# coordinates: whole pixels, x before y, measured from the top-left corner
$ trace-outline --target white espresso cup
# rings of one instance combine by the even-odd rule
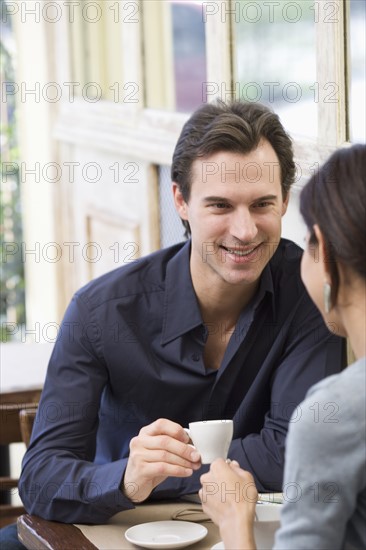
[[[202,464],[210,464],[217,458],[221,458],[226,459],[231,441],[233,436],[233,420],[210,420],[208,421],[199,421],[189,423],[189,429],[185,428],[185,430],[190,437],[194,446],[201,456]]]

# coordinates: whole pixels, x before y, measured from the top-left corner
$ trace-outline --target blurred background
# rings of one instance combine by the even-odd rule
[[[75,290],[96,276],[134,260],[140,256],[183,239],[183,229],[172,205],[170,170],[172,152],[183,123],[196,107],[219,97],[225,100],[236,98],[263,102],[276,110],[294,141],[298,175],[284,223],[284,235],[303,245],[304,229],[297,207],[299,191],[309,175],[337,147],[365,141],[365,1],[357,0],[276,2],[220,0],[212,1],[143,0],[1,1],[1,233],[2,245],[1,320],[2,342],[55,342],[61,317]]]

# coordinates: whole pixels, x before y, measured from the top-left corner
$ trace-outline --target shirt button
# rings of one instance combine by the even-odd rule
[[[191,357],[193,361],[198,362],[200,359],[200,355],[196,353],[193,353]]]

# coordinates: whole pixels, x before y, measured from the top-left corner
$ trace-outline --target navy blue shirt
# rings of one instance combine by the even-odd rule
[[[291,413],[302,414],[300,404],[310,386],[326,376],[340,371],[344,363],[344,341],[329,332],[301,282],[299,266],[302,250],[292,242],[282,239],[276,252],[262,274],[257,293],[241,314],[218,371],[204,367],[203,354],[208,331],[223,329],[204,325],[192,283],[189,266],[190,242],[164,249],[98,278],[76,293],[65,315],[50,362],[30,446],[25,456],[20,484],[20,493],[28,512],[49,519],[67,522],[104,522],[115,513],[134,506],[119,489],[128,458],[130,440],[144,426],[159,418],[168,418],[186,427],[191,420],[234,418],[234,438],[228,455],[254,474],[259,491],[280,491],[283,477],[285,438]],[[175,497],[198,490],[202,469],[188,478],[169,478],[154,490],[151,498]]]

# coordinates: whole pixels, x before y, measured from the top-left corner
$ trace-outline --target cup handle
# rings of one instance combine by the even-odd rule
[[[191,438],[190,432],[189,428],[183,428],[185,432],[186,432],[190,439],[190,442],[188,443],[191,447],[195,448],[195,447]]]

